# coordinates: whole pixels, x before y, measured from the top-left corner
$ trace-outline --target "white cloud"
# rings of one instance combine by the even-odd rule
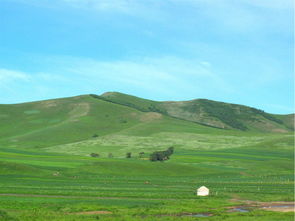
[[[234,0],[167,0],[167,2],[171,2],[178,3],[187,4],[192,6],[196,6],[205,5],[212,7],[219,7],[223,5],[225,6],[232,5],[236,5],[253,6],[263,8],[270,8],[279,10],[282,9],[289,9],[294,7],[294,3],[293,0],[238,0],[240,1]]]
[[[117,90],[121,88],[135,88],[136,90],[145,91],[151,93],[164,93],[173,96],[181,92],[186,91],[190,94],[196,94],[211,90],[219,91],[225,93],[232,91],[231,87],[219,76],[215,74],[210,63],[196,60],[165,56],[165,57],[150,58],[150,57],[129,59],[114,61],[101,61],[90,59],[63,57],[52,59],[59,63],[51,65],[58,68],[57,72],[62,73],[67,73],[68,76],[78,81],[82,84],[87,85],[91,88],[98,88],[102,85],[108,84],[110,86],[109,89]]]
[[[258,7],[276,9],[293,9],[294,7],[294,1],[292,0],[240,0],[240,2],[250,5]]]
[[[30,80],[30,75],[24,72],[13,70],[4,69],[0,69],[0,81],[1,83],[5,83],[9,81],[17,80],[26,81]]]
[[[136,2],[134,1],[122,0],[101,0],[97,1],[93,0],[60,0],[63,2],[73,7],[80,8],[88,9],[103,10],[112,10],[126,12],[128,11],[136,5]]]
[[[213,91],[223,93],[228,93],[232,90],[226,82],[221,77],[214,73],[212,65],[207,61],[201,61],[190,59],[186,60],[178,57],[165,56],[163,57],[149,57],[110,61],[102,61],[91,59],[68,57],[56,57],[40,58],[44,64],[44,60],[50,68],[42,72],[27,73],[13,70],[1,69],[0,70],[0,87],[3,90],[12,93],[8,88],[21,87],[25,87],[26,93],[45,97],[49,94],[58,97],[60,92],[69,94],[68,91],[75,90],[77,94],[94,93],[98,90],[102,92],[112,90],[134,93],[150,94],[154,96],[161,94],[159,97],[170,97],[174,99],[182,99],[183,94],[187,94],[187,98],[205,97],[208,92]],[[22,84],[23,81],[29,81],[25,84]]]
[[[200,23],[200,21],[205,22],[224,33],[228,31],[247,32],[251,31],[255,33],[263,28],[281,33],[283,31],[289,33],[292,27],[293,5],[293,0],[167,0],[163,1],[155,0],[42,0],[12,0],[26,4],[31,4],[42,7],[57,8],[65,8],[81,10],[86,10],[86,13],[92,13],[98,16],[102,16],[106,13],[110,13],[114,16],[121,14],[159,23],[163,23],[166,27],[181,28],[185,27],[191,29]],[[155,36],[152,32],[147,31],[145,34]]]

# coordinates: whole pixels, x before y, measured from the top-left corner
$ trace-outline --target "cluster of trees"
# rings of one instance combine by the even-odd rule
[[[149,159],[151,160],[149,161],[164,161],[170,159],[170,157],[174,152],[174,147],[170,147],[166,150],[162,151],[156,151],[151,154]],[[100,154],[96,153],[91,153],[90,156],[93,157],[100,157]],[[126,158],[132,158],[132,154],[131,152],[127,152],[126,154]],[[139,154],[139,158],[143,158],[145,154],[144,152],[140,152]],[[113,154],[112,153],[108,153],[108,158],[113,158]]]
[[[174,152],[174,147],[169,147],[167,150],[163,151],[159,151],[153,152],[150,156],[150,161],[164,161],[170,159],[170,157]]]
[[[277,118],[276,118],[270,114],[267,113],[262,110],[253,108],[250,108],[254,113],[262,115],[263,117],[269,120],[276,122],[276,123],[283,124],[283,121]]]
[[[100,157],[100,154],[96,153],[91,153],[90,156],[93,157]],[[127,152],[126,154],[126,158],[132,158],[132,153],[131,152]],[[145,153],[144,152],[140,152],[139,154],[139,158],[143,158]],[[111,153],[109,153],[108,156],[108,158],[113,158],[113,154]]]
[[[199,101],[197,101],[201,103],[204,110],[206,112],[211,116],[216,118],[223,122],[224,123],[234,128],[244,131],[246,131],[248,128],[241,122],[238,120],[243,118],[243,114],[237,114],[233,106],[229,104],[213,102],[204,99]]]
[[[91,153],[90,156],[93,157],[100,157],[100,154],[95,153]],[[108,156],[108,158],[113,158],[113,154],[111,153],[109,153]]]

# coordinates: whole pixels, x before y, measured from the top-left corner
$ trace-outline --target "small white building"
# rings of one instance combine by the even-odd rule
[[[209,189],[207,187],[203,186],[201,186],[201,187],[197,189],[197,195],[200,196],[208,196],[209,194]]]

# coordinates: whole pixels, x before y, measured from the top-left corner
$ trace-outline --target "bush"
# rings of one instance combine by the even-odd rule
[[[5,211],[1,210],[0,211],[0,220],[5,221],[16,221],[19,220],[15,218],[8,215]]]
[[[145,153],[144,152],[140,152],[139,154],[139,158],[143,158],[143,157]]]
[[[169,147],[167,150],[163,151],[159,151],[153,152],[150,156],[150,161],[164,161],[170,159],[170,157],[174,152],[174,147]]]
[[[96,153],[91,153],[90,156],[93,157],[99,157],[100,155]]]

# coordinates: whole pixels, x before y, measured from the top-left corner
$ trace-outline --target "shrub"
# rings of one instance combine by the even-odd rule
[[[144,152],[140,152],[139,154],[139,158],[142,158],[143,157],[145,153]]]
[[[174,147],[169,147],[167,150],[163,151],[159,151],[153,152],[150,156],[150,161],[164,161],[170,159],[170,157],[174,152]]]
[[[100,155],[96,153],[91,153],[90,156],[93,157],[99,157]]]

